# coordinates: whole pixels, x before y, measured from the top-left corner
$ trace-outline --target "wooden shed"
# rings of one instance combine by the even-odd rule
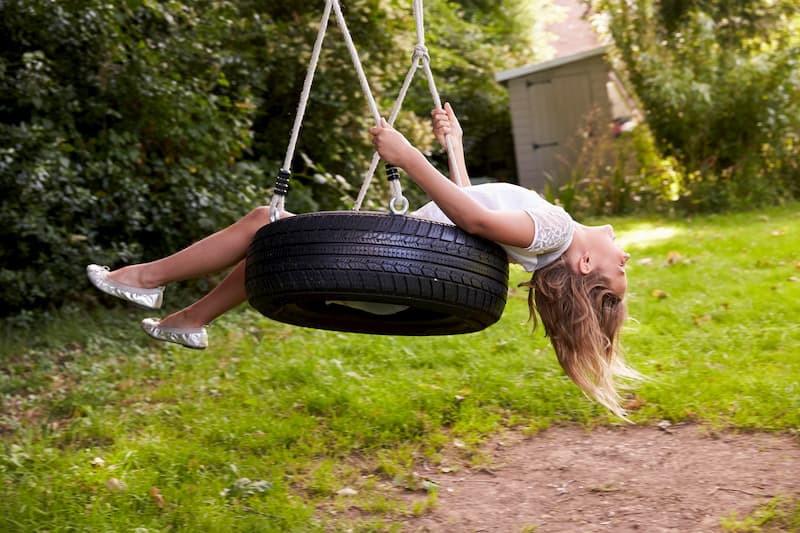
[[[618,86],[605,59],[606,47],[600,46],[573,54],[497,74],[495,79],[509,89],[512,127],[518,184],[542,192],[546,183],[559,184],[564,182],[580,148],[581,139],[578,134],[590,111],[596,120],[610,126],[614,118],[625,113],[618,95],[612,94]]]

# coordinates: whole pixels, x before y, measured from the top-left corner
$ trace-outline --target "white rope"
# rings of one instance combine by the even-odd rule
[[[417,43],[414,48],[411,65],[407,73],[403,84],[396,99],[388,123],[393,126],[417,69],[422,66],[427,78],[429,90],[432,96],[436,109],[442,109],[441,99],[436,86],[430,64],[430,58],[427,47],[425,46],[424,13],[422,0],[414,0],[413,6],[417,38]],[[353,208],[356,212],[360,209],[381,156],[375,152],[356,201]],[[444,136],[451,171],[456,184],[462,183],[451,135],[448,134]],[[390,190],[392,194],[392,205],[398,201],[404,202],[407,207],[407,200],[403,197],[398,180],[390,180]]]
[[[418,50],[415,48],[411,66],[406,75],[404,82],[391,110],[388,123],[393,126],[398,115],[403,101],[409,89],[415,73],[419,65]],[[358,211],[361,207],[380,159],[380,154],[376,151],[373,155],[369,168],[365,174],[363,183],[356,201],[353,208],[354,211]],[[402,192],[398,180],[390,180],[390,190],[392,197],[398,201],[402,201]]]
[[[417,36],[417,40],[419,44],[424,45],[425,38],[424,21],[424,15],[423,4],[422,0],[414,0],[413,5],[413,11],[415,19],[415,25]]]
[[[368,81],[342,12],[339,0],[327,0],[313,50],[312,55],[297,110],[288,148],[281,173],[289,175],[297,140],[307,105],[313,78],[318,62],[331,10],[333,10],[358,76],[362,90],[366,97],[376,125],[380,124],[380,113],[369,86]],[[270,221],[273,222],[279,219],[284,210],[285,200],[285,193],[278,192],[273,196],[270,206]]]
[[[360,82],[362,90],[367,98],[369,106],[375,120],[377,126],[380,124],[380,114],[370,88],[362,65],[343,16],[340,5],[338,0],[333,0],[333,6],[337,21],[343,34]]]
[[[301,94],[289,143],[281,172],[281,176],[285,179],[284,184],[276,183],[276,190],[270,205],[270,222],[278,220],[283,212],[291,166],[299,133],[307,106],[313,79],[321,53],[321,49],[332,8],[339,27],[342,32],[363,92],[366,97],[376,125],[380,125],[380,114],[365,73],[342,12],[339,0],[326,0],[326,3]],[[422,0],[414,0],[413,6],[417,38],[411,64],[390,115],[389,124],[393,126],[417,69],[422,66],[427,78],[430,91],[437,109],[442,109],[441,100],[436,87],[430,65],[430,58],[425,43],[424,21]],[[392,195],[390,206],[393,212],[405,212],[408,207],[408,200],[403,196],[399,180],[390,180],[390,191]],[[375,152],[353,209],[359,211],[380,159],[380,155]],[[450,165],[455,181],[460,184],[460,175],[452,141],[448,133],[445,138]],[[398,208],[398,203],[404,207]]]
[[[459,168],[451,135],[446,133],[445,138],[445,143],[449,161],[449,166],[454,180],[456,184],[461,185],[462,179]],[[436,109],[442,109],[442,103],[438,92],[436,86],[430,65],[430,59],[427,53],[423,60],[423,67],[427,76],[429,89],[433,98]]]
[[[422,57],[423,67],[428,79],[428,84],[434,103],[436,109],[442,109],[442,103],[433,76],[430,65],[430,57],[425,48],[425,52]],[[458,162],[456,158],[453,144],[450,134],[444,136],[451,171],[454,179],[457,184],[461,185],[461,179]],[[416,28],[419,45],[424,48],[424,23],[423,0],[414,0],[414,9]]]
[[[327,0],[318,32],[302,91],[289,144],[283,166],[284,169],[290,170],[291,163],[293,158],[297,140],[310,94],[313,78],[321,53],[321,49],[330,15],[333,0]]]
[[[320,55],[321,49],[329,19],[333,0],[327,0],[323,13],[308,69],[306,75],[292,130],[283,165],[282,171],[289,173],[291,169],[291,163],[293,159],[297,141],[310,94],[311,86]],[[270,223],[278,220],[283,212],[285,203],[285,194],[274,194],[270,206]]]
[[[430,64],[430,57],[425,46],[424,13],[423,4],[423,0],[415,0],[413,5],[418,44],[417,46],[425,50],[422,56],[423,67],[427,76],[429,89],[436,109],[442,109],[441,99],[436,86]],[[461,185],[461,178],[451,136],[448,133],[445,137],[446,148],[450,164],[450,168],[456,183]]]

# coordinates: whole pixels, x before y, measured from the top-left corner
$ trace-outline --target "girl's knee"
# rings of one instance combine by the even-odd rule
[[[246,218],[247,218],[257,223],[260,222],[262,226],[269,222],[269,206],[264,205],[260,205],[248,213]]]
[[[270,207],[263,205],[255,208],[240,220],[243,224],[247,224],[251,229],[253,233],[270,222]],[[282,211],[281,218],[285,218],[294,215],[286,211]]]
[[[250,211],[240,222],[245,224],[250,228],[252,233],[254,233],[261,227],[269,223],[270,219],[269,214],[271,209],[267,206],[259,206]]]

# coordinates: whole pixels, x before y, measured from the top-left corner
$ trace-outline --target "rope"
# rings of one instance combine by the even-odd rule
[[[362,90],[366,97],[377,126],[380,124],[380,113],[369,86],[367,78],[345,20],[338,0],[327,0],[304,83],[296,116],[283,166],[279,173],[274,191],[274,195],[270,204],[270,223],[278,220],[284,211],[285,197],[288,192],[288,183],[291,175],[290,166],[293,159],[297,140],[307,105],[313,78],[317,66],[331,11],[333,9],[338,25],[343,34],[345,42],[357,73]]]
[[[342,32],[348,49],[351,55],[352,60],[357,72],[362,90],[367,98],[369,106],[374,118],[376,125],[380,125],[380,114],[370,88],[362,65],[343,16],[340,5],[338,0],[333,0],[333,6],[337,21]]]
[[[291,163],[293,159],[297,141],[310,94],[311,86],[321,52],[321,49],[330,15],[333,0],[327,0],[325,6],[302,90],[289,143],[282,168],[277,179],[273,197],[270,204],[270,222],[277,221],[284,210],[285,197],[288,192],[288,186],[291,173]]]
[[[303,87],[283,165],[276,180],[273,197],[270,204],[270,223],[278,220],[284,211],[285,198],[288,193],[291,174],[290,168],[309,98],[311,87],[321,52],[322,45],[332,9],[343,35],[360,83],[362,90],[366,97],[376,125],[380,125],[380,114],[365,73],[342,12],[339,0],[326,0],[326,2]],[[429,87],[436,109],[442,109],[441,99],[437,90],[430,65],[430,58],[425,42],[424,21],[422,0],[414,0],[413,8],[418,43],[414,47],[411,64],[397,98],[392,108],[388,122],[393,126],[417,69],[422,67],[426,75]],[[408,208],[408,200],[403,196],[398,174],[395,169],[387,167],[391,195],[390,207],[393,213],[405,213]],[[375,152],[353,209],[357,212],[360,208],[381,156]],[[452,141],[449,134],[444,137],[451,170],[456,183],[460,183],[461,179]]]
[[[409,89],[419,63],[419,54],[421,50],[416,47],[412,59],[412,64],[407,73],[403,84],[390,112],[388,122],[392,127],[398,115],[403,101]],[[358,196],[353,208],[354,211],[359,211],[368,189],[380,159],[380,154],[376,151],[373,155],[370,166],[364,177],[364,181],[361,188]],[[391,194],[393,199],[399,199],[403,198],[399,180],[389,180]]]
[[[414,10],[415,20],[418,42],[418,46],[422,47],[425,51],[422,57],[424,71],[427,77],[429,89],[431,93],[434,103],[436,109],[442,109],[441,99],[436,86],[430,65],[430,57],[424,45],[424,23],[423,0],[414,0]],[[460,174],[452,140],[448,133],[445,137],[445,141],[451,172],[456,183],[460,185],[462,180]]]
[[[423,0],[414,0],[413,6],[417,38],[417,43],[414,47],[411,64],[393,107],[388,122],[392,127],[418,68],[422,67],[426,75],[429,89],[436,109],[442,109],[441,99],[436,86],[430,64],[430,57],[425,42]],[[353,208],[356,212],[360,209],[380,158],[379,154],[375,152],[356,201]],[[452,140],[449,134],[445,136],[445,141],[451,172],[456,183],[461,184],[461,178]],[[398,201],[405,202],[406,207],[409,202],[402,196],[399,181],[391,178],[389,182],[392,195],[391,207]]]

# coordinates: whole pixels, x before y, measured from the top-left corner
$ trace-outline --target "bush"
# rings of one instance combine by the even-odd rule
[[[0,30],[5,40],[0,55],[0,228],[0,317],[18,310],[52,306],[87,293],[82,268],[88,261],[110,264],[137,262],[165,255],[229,223],[271,196],[269,189],[282,163],[323,4],[291,1],[213,0],[181,1],[127,0],[123,2],[6,0],[0,10]],[[510,0],[500,4],[432,0],[427,2],[428,42],[442,99],[453,100],[469,127],[465,141],[474,160],[488,157],[483,140],[508,127],[505,91],[493,82],[493,73],[527,61],[534,50],[529,11],[535,8],[528,0]],[[372,152],[366,129],[374,124],[340,31],[331,20],[294,160],[292,189],[286,207],[297,212],[350,207]],[[345,5],[345,16],[381,111],[386,115],[408,68],[416,36],[410,3],[380,0],[366,0]],[[429,119],[431,99],[421,72],[397,125],[425,150],[432,145]],[[384,207],[388,198],[385,181],[378,176],[363,207]],[[413,206],[425,199],[419,188],[408,186]]]
[[[681,191],[680,206],[693,210],[715,210],[772,203],[798,195],[797,169],[800,164],[797,133],[800,129],[800,87],[798,71],[800,15],[793,0],[778,0],[767,6],[761,2],[734,3],[721,0],[674,2],[599,0],[594,4],[604,15],[616,46],[618,63],[623,65],[640,100],[660,152],[679,161],[689,174]]]
[[[258,166],[240,161],[251,142],[250,121],[253,113],[246,67],[222,47],[222,37],[230,31],[230,6],[223,1],[197,7],[141,1],[115,5],[94,0],[84,1],[79,9],[70,9],[42,0],[4,2],[0,27],[7,41],[0,55],[0,245],[3,315],[25,308],[58,303],[84,287],[82,271],[87,260],[105,263],[140,261],[162,255],[232,221],[255,202],[264,179]]]
[[[578,216],[617,215],[639,212],[670,212],[684,187],[684,172],[676,160],[670,157],[662,157],[657,149],[650,129],[646,123],[615,133],[603,123],[599,110],[594,110],[587,115],[576,137],[579,145],[575,162],[571,165],[568,176],[555,176],[553,182],[563,184],[558,187],[546,186],[545,194],[552,201],[557,201],[571,213]]]

